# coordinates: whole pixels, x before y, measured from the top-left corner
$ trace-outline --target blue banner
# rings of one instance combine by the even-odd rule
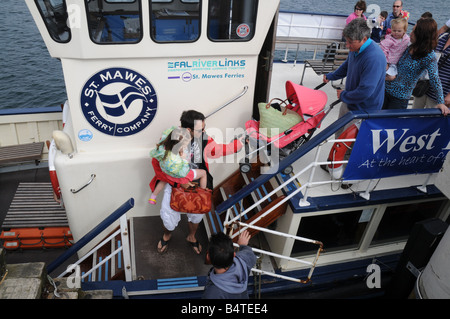
[[[427,118],[403,118],[369,119],[362,123],[343,176],[344,180],[376,179],[401,175],[434,173],[440,171],[450,146],[450,117]]]

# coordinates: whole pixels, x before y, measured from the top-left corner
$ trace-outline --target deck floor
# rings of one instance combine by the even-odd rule
[[[3,221],[2,229],[23,228],[68,227],[68,221],[64,207],[54,199],[52,186],[50,182],[21,182],[18,186],[14,197],[12,201],[7,214]]]
[[[136,265],[134,275],[136,279],[156,279],[175,278],[207,275],[211,265],[205,265],[205,259],[208,239],[203,222],[201,223],[197,232],[197,239],[202,246],[202,253],[198,256],[186,241],[188,230],[188,224],[186,216],[182,215],[181,221],[173,233],[166,253],[160,255],[157,251],[157,245],[159,240],[163,234],[162,222],[160,216],[136,217],[132,218],[131,229],[134,242],[132,246],[133,264]]]

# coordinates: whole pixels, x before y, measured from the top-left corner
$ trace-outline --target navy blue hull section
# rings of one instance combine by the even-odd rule
[[[381,270],[381,278],[390,276],[399,260],[400,254],[385,256],[335,264],[316,268],[310,282],[306,284],[302,284],[280,279],[270,276],[262,276],[261,298],[275,298],[282,296],[289,298],[290,295],[314,293],[320,299],[320,291],[335,290],[336,297],[339,298],[339,289],[346,290],[345,297],[352,298],[358,298],[364,296],[381,296],[386,287],[372,288],[367,287],[365,281],[368,274],[367,267],[371,264],[375,263],[379,265]],[[196,299],[201,298],[206,280],[205,276],[178,278],[159,280],[141,280],[129,282],[121,281],[90,282],[82,283],[82,290],[99,290],[104,289],[113,290],[113,298],[124,298],[124,290],[128,295],[129,299]],[[282,273],[284,275],[302,279],[307,277],[309,269]],[[254,295],[254,276],[249,279],[249,293],[251,299]],[[356,284],[362,288],[352,294],[348,290],[347,286]],[[167,289],[169,284],[173,290]],[[188,288],[190,291],[181,291]]]

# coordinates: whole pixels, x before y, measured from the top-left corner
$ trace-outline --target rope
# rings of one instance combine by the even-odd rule
[[[3,283],[8,273],[8,268],[7,270],[6,268],[5,273],[0,281],[0,285]]]
[[[46,241],[43,235],[41,233],[41,237],[39,241],[32,243],[23,243],[21,239],[18,235],[16,238],[17,242],[18,242],[18,246],[16,248],[10,249],[6,248],[9,250],[17,250],[21,248],[23,246],[34,246],[38,245],[42,243],[42,247],[44,247],[44,245],[58,245],[64,243],[66,248],[68,243],[69,244],[72,245],[73,243],[73,241],[72,243],[64,233],[64,235],[62,240],[58,242],[50,242]]]

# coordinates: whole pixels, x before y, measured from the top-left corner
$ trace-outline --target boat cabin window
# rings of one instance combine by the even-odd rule
[[[424,220],[437,217],[441,211],[441,208],[444,203],[441,199],[437,201],[433,201],[394,206],[387,207],[384,213],[376,233],[370,245],[379,245],[389,242],[399,241],[407,239],[415,223]]]
[[[53,40],[57,42],[65,43],[70,41],[71,36],[70,29],[67,24],[68,14],[67,15],[66,0],[34,0],[44,21],[48,31]]]
[[[93,42],[100,44],[137,43],[142,39],[142,29],[141,0],[85,0],[88,19],[88,24],[90,36]]]
[[[248,41],[252,39],[255,31],[256,19],[257,14],[258,0],[209,0],[208,25],[208,36],[211,41]]]
[[[299,228],[297,232],[297,236],[309,238],[318,240],[322,242],[327,252],[348,249],[356,249],[359,245],[373,210],[358,210],[347,212],[330,214],[315,216],[302,217],[300,223]],[[295,240],[291,255],[293,257],[317,253],[317,245]]]
[[[151,36],[154,41],[162,43],[167,42],[194,42],[200,37],[200,0],[152,0],[150,5],[151,27]]]

